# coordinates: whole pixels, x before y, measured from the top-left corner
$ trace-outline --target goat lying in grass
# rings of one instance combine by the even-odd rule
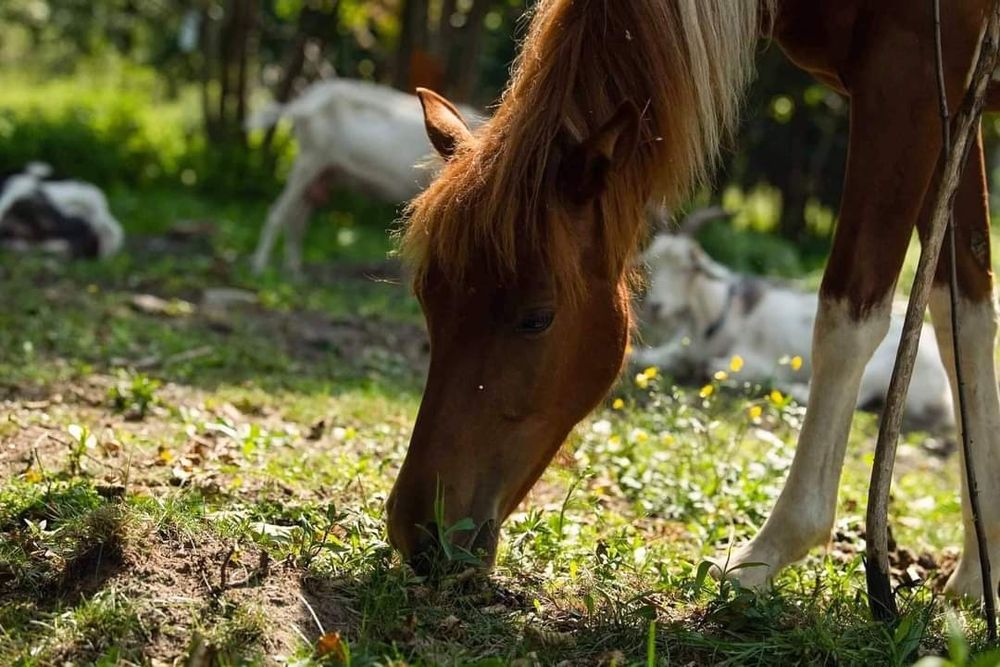
[[[753,382],[772,382],[804,404],[808,398],[809,358],[818,302],[818,295],[732,272],[711,259],[691,236],[662,233],[656,237],[643,257],[651,272],[641,317],[644,338],[662,342],[650,347],[635,348],[632,359],[637,364],[655,366],[675,375],[706,378],[721,370],[728,370],[733,356],[744,359],[740,377]],[[914,427],[940,428],[954,425],[951,394],[932,328],[924,326],[906,408],[907,421]],[[890,329],[865,370],[857,406],[868,407],[882,403],[887,392],[902,328],[902,317],[893,317]],[[801,358],[800,364],[779,363],[779,359]]]
[[[420,192],[429,182],[433,174],[426,164],[433,151],[426,134],[422,109],[418,97],[384,86],[356,80],[334,79],[313,84],[297,99],[286,105],[272,105],[253,117],[247,124],[252,129],[268,128],[285,117],[292,121],[299,152],[283,191],[269,212],[253,260],[253,268],[258,274],[266,268],[279,232],[285,232],[285,269],[292,273],[300,273],[303,238],[309,217],[315,208],[326,203],[332,185],[351,187],[384,201],[405,202]],[[466,118],[474,119],[477,115],[466,108],[461,111]]]
[[[104,193],[94,185],[80,181],[51,179],[51,167],[41,163],[32,163],[22,172],[0,180],[0,246],[15,250],[40,249],[69,257],[104,258],[116,253],[121,247],[124,236],[121,226],[111,213]]]

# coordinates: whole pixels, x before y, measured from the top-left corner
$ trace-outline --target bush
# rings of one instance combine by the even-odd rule
[[[275,143],[280,160],[265,160],[260,151],[236,145],[210,145],[204,140],[195,97],[191,90],[171,99],[161,93],[149,74],[140,70],[103,78],[77,77],[72,80],[34,81],[22,78],[0,80],[0,173],[19,172],[28,161],[39,160],[51,164],[59,175],[87,180],[103,187],[124,186],[181,185],[221,196],[272,196],[280,186],[280,175],[291,161],[291,145],[286,134]]]

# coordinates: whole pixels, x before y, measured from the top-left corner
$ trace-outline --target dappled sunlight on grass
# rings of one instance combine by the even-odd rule
[[[166,241],[172,223],[168,192],[153,195],[145,218],[140,197],[123,207],[142,239],[110,263],[62,266],[41,258],[20,258],[3,270],[12,297],[0,316],[0,390],[6,416],[0,427],[0,573],[0,663],[168,661],[210,651],[224,664],[256,659],[290,664],[329,664],[349,654],[353,663],[548,664],[694,664],[799,663],[884,664],[945,651],[945,605],[936,594],[960,536],[956,457],[944,457],[948,438],[911,433],[902,447],[891,516],[898,547],[893,556],[906,620],[894,633],[871,623],[863,592],[863,511],[876,419],[859,414],[852,433],[836,529],[829,544],[780,576],[774,591],[758,595],[710,578],[707,560],[755,534],[779,491],[802,423],[803,408],[778,390],[745,383],[739,357],[704,386],[678,387],[654,368],[628,370],[600,409],[577,428],[530,495],[504,525],[496,569],[488,578],[456,561],[427,579],[401,563],[386,541],[384,502],[404,456],[418,406],[427,354],[418,310],[376,230],[365,228],[333,267],[312,265],[308,283],[293,283],[276,272],[257,280],[242,263],[254,239],[240,224],[264,211],[262,205],[219,206],[184,194],[177,209],[219,225],[207,238]],[[240,289],[240,302],[214,312],[204,294],[219,286]],[[979,638],[982,629],[972,608],[959,611],[962,633]],[[337,229],[317,228],[318,245],[336,244]],[[803,362],[791,356],[777,361],[797,370]],[[392,274],[390,281],[371,278],[375,270]]]

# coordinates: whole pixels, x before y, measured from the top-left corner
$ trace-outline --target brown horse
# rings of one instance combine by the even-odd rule
[[[410,560],[429,549],[436,522],[474,518],[477,530],[454,532],[456,543],[493,555],[500,523],[522,500],[570,431],[601,400],[619,373],[630,330],[629,264],[645,236],[643,205],[653,197],[675,206],[709,171],[737,114],[741,93],[750,78],[757,39],[769,31],[792,61],[851,99],[850,151],[839,222],[823,285],[814,339],[812,393],[794,464],[773,513],[754,539],[726,561],[745,585],[766,585],[778,570],[827,540],[833,523],[841,468],[862,370],[888,328],[892,295],[912,230],[926,231],[924,203],[941,158],[931,3],[904,0],[541,0],[513,78],[494,119],[474,136],[451,104],[427,90],[421,93],[431,141],[448,163],[440,177],[411,207],[402,249],[415,270],[415,289],[428,321],[432,353],[429,377],[408,453],[387,505],[391,542]],[[995,327],[983,155],[980,140],[965,170],[956,206],[962,332],[978,475],[992,558],[1000,561],[1000,407],[993,356]],[[948,95],[954,109],[963,92],[990,1],[946,2],[943,30]],[[965,553],[948,586],[955,593],[980,596],[979,565],[965,492]],[[930,306],[946,367],[952,369],[948,294],[940,283]]]

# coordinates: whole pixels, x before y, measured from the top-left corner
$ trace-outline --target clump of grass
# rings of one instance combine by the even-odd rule
[[[141,373],[136,372],[130,373],[124,372],[119,375],[118,380],[109,390],[108,394],[112,409],[116,412],[124,415],[126,419],[141,420],[145,418],[151,408],[159,404],[160,400],[157,395],[157,391],[161,386],[160,382]]]
[[[128,517],[120,504],[107,502],[99,496],[90,484],[56,482],[42,494],[27,493],[22,507],[17,511],[7,510],[7,521],[0,521],[0,562],[4,562],[10,578],[6,586],[0,585],[0,591],[15,592],[31,599],[70,590],[79,582],[121,562],[123,545],[126,539]]]
[[[188,649],[188,657],[192,664],[236,665],[252,664],[260,652],[260,644],[266,635],[268,623],[265,613],[259,607],[223,602],[220,613],[210,615],[210,623],[200,630],[194,632],[191,645]]]
[[[66,661],[99,665],[114,665],[141,659],[141,647],[145,638],[140,620],[132,600],[112,585],[98,592],[78,606],[54,615],[50,621],[50,634],[31,649],[31,658],[38,660],[38,664],[61,664]]]
[[[67,427],[67,433],[70,439],[68,443],[69,449],[67,460],[68,471],[70,476],[80,475],[83,470],[83,462],[85,457],[97,447],[97,436],[86,426],[74,423]]]

